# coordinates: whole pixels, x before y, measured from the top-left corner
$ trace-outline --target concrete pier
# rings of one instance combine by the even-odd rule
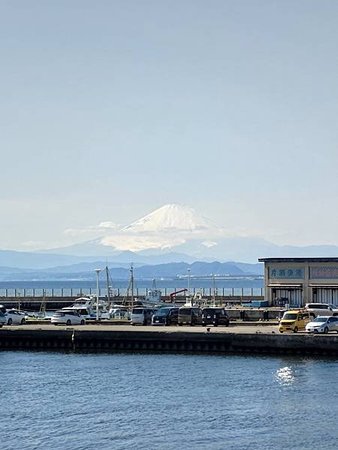
[[[270,330],[265,332],[260,331],[242,332],[236,331],[236,328],[226,329],[212,329],[208,332],[206,328],[198,327],[191,329],[186,328],[182,330],[175,327],[169,327],[164,330],[144,327],[129,329],[116,326],[109,329],[100,326],[54,327],[50,325],[43,328],[24,326],[15,328],[5,327],[0,330],[0,350],[44,350],[82,352],[143,352],[176,353],[219,354],[237,353],[252,354],[276,354],[317,355],[338,356],[338,334],[325,335],[289,334],[282,335]]]

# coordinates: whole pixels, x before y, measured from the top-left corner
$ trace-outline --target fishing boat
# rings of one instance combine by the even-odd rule
[[[109,307],[107,301],[99,298],[98,302],[96,297],[91,296],[89,297],[80,297],[70,306],[62,308],[62,310],[70,310],[78,312],[83,318],[87,319],[93,319],[93,320],[97,318],[97,306],[99,313],[98,315],[99,319],[110,319]]]
[[[157,289],[155,279],[153,279],[153,284],[151,289],[147,289],[146,294],[144,300],[142,300],[142,304],[146,306],[154,306],[154,305],[158,306],[162,304],[164,304],[161,297],[162,294],[160,289]]]

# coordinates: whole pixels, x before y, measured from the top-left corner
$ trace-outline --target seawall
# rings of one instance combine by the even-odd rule
[[[222,354],[234,353],[259,354],[331,355],[338,356],[338,335],[275,334],[271,333],[244,333],[228,332],[216,333],[204,331],[173,331],[140,331],[136,330],[124,331],[113,330],[109,331],[80,330],[72,328],[45,330],[30,330],[24,329],[0,329],[0,350],[44,350],[82,352],[142,352],[175,353]]]

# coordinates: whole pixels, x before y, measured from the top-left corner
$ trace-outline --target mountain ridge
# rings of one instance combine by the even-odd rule
[[[210,262],[197,261],[191,264],[183,262],[170,263],[154,265],[135,265],[134,268],[135,277],[142,279],[187,277],[188,269],[190,277],[235,276],[257,276],[263,274],[263,267],[262,263],[252,264],[245,264],[233,262],[229,262],[221,263],[217,261]],[[52,267],[38,270],[28,269],[21,269],[5,267],[0,267],[0,281],[12,281],[47,280],[49,281],[62,279],[94,280],[96,268],[104,268],[106,263],[99,260],[90,263],[80,263],[68,266]],[[108,266],[111,277],[117,279],[129,279],[130,275],[130,265],[121,266],[109,264]]]
[[[133,222],[119,229],[115,227],[106,227],[106,235],[68,246],[32,252],[26,252],[11,250],[0,250],[0,266],[13,268],[13,271],[7,270],[8,275],[22,271],[36,271],[55,268],[56,272],[61,272],[57,267],[63,267],[75,264],[93,264],[99,261],[125,268],[132,263],[138,266],[181,263],[192,264],[197,261],[208,263],[214,262],[225,263],[231,261],[241,261],[241,264],[257,264],[258,258],[267,257],[329,257],[338,255],[338,246],[330,245],[292,246],[288,245],[282,246],[277,245],[262,238],[250,236],[229,236],[225,229],[216,225],[212,221],[197,214],[194,209],[176,204],[168,204]]]
[[[261,237],[250,236],[230,235],[225,228],[218,226],[211,220],[197,214],[193,208],[173,203],[165,205],[153,211],[149,214],[113,232],[108,228],[105,236],[79,243],[66,247],[44,251],[45,252],[83,257],[95,257],[99,255],[125,262],[130,261],[137,262],[152,263],[181,261],[192,262],[198,260],[211,261],[215,260],[224,261],[234,260],[249,263],[257,262],[259,257],[314,256],[338,256],[338,246],[332,245],[313,245],[307,246],[277,245]]]

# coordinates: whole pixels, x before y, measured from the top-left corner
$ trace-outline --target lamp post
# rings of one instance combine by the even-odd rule
[[[98,322],[99,318],[99,276],[101,269],[95,269],[96,275],[96,319]]]
[[[131,308],[133,311],[134,305],[134,281],[133,268],[133,264],[132,262],[130,269],[130,275],[131,293]]]
[[[189,268],[187,269],[188,273],[188,295],[190,298],[190,271],[191,269]]]

